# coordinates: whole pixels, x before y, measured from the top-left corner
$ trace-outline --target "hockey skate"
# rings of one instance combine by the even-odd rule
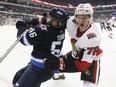
[[[53,76],[53,80],[64,80],[65,78],[64,74],[60,75],[55,75]]]

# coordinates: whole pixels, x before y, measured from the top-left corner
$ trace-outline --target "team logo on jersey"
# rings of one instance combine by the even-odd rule
[[[77,41],[77,40],[73,38],[71,39],[72,49],[73,49],[72,52],[73,57],[77,59],[79,58],[79,55],[80,53],[78,49],[75,45],[75,44]]]
[[[97,37],[95,33],[91,33],[87,34],[88,39],[91,39]]]
[[[40,25],[41,29],[41,30],[45,30],[48,31],[46,26],[42,24]]]

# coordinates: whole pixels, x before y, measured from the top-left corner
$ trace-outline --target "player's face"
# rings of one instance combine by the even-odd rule
[[[47,19],[47,22],[51,24],[51,26],[55,28],[59,28],[58,23],[59,25],[59,21],[54,18],[53,19],[50,15]]]
[[[51,25],[55,28],[59,27],[56,25],[58,25],[58,21],[54,19],[51,20]]]
[[[80,28],[80,30],[84,31],[88,26],[90,22],[90,15],[77,15],[76,20],[77,23],[79,28]]]

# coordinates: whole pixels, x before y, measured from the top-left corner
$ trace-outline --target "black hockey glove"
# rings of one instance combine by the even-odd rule
[[[35,18],[31,20],[28,24],[28,26],[35,27],[38,23],[39,25],[39,18]]]
[[[65,62],[63,61],[65,61],[63,57],[57,58],[58,57],[54,58],[46,58],[44,61],[44,63],[46,71],[52,71],[59,70],[63,70],[65,67]]]
[[[28,28],[33,27],[37,25],[38,24],[39,24],[38,18],[30,19],[26,18],[22,18],[24,19],[18,21],[16,24],[16,28],[19,29],[21,28],[19,27],[25,27],[26,29],[30,29]]]
[[[30,19],[24,18],[23,19],[16,22],[16,27],[18,30],[22,28],[19,27],[25,27],[27,29],[28,28],[28,24],[30,21]]]
[[[75,61],[78,59],[75,59],[72,55],[72,51],[69,52],[63,56],[59,57],[60,58],[55,57],[54,59],[54,57],[50,58],[46,58],[44,61],[44,63],[46,71],[52,71],[59,70],[61,72],[78,72],[78,70],[75,64]]]

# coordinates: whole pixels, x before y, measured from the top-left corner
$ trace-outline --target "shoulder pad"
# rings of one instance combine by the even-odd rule
[[[95,32],[95,28],[94,30],[93,28],[88,30],[81,36],[83,37],[80,37],[76,44],[81,48],[88,47],[92,47],[99,46],[101,41],[101,35],[99,35],[99,34],[96,30]]]

